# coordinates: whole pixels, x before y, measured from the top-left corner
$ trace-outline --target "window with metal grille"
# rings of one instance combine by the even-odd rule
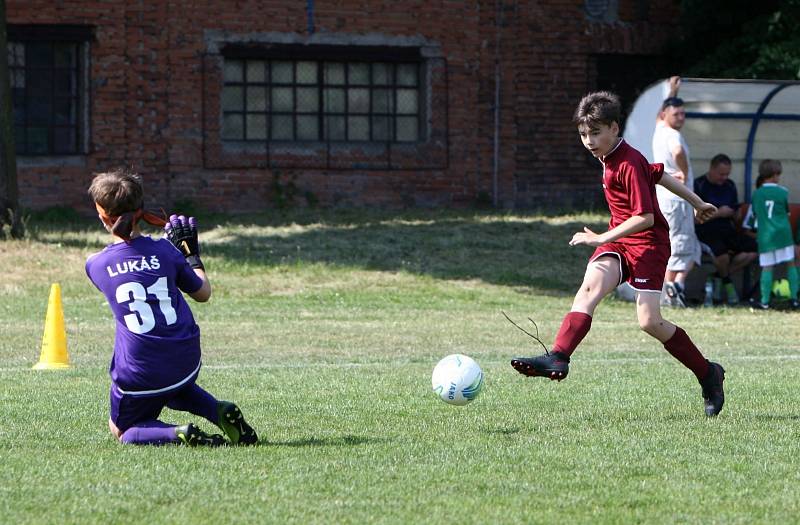
[[[69,155],[83,152],[82,136],[83,88],[83,43],[78,41],[60,41],[55,33],[52,40],[42,36],[42,31],[31,31],[17,30],[8,36],[15,37],[30,35],[36,37],[29,41],[9,39],[7,51],[13,110],[16,152],[21,155]]]
[[[291,60],[267,58],[225,57],[223,77],[224,83],[221,100],[222,122],[221,138],[225,141],[354,142],[403,143],[421,141],[421,66],[419,61],[403,61]]]

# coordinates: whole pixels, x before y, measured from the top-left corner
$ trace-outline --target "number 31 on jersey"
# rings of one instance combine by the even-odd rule
[[[115,295],[118,304],[127,304],[132,313],[124,316],[125,324],[131,332],[138,334],[146,334],[154,328],[156,323],[154,313],[147,301],[147,296],[151,295],[158,299],[159,307],[167,325],[173,325],[177,319],[176,311],[172,306],[167,284],[167,277],[161,277],[152,285],[145,289],[143,285],[137,282],[130,282],[124,283],[117,287]]]

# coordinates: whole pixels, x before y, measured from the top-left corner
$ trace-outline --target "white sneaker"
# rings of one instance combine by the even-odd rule
[[[670,306],[673,306],[682,308],[686,308],[686,302],[685,295],[682,288],[679,284],[671,282],[665,282],[665,292],[669,300]]]

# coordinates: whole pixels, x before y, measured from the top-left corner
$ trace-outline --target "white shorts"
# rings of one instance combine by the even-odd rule
[[[667,264],[667,270],[676,272],[687,271],[693,263],[701,265],[701,247],[695,233],[694,210],[688,202],[682,199],[667,199],[658,202],[664,216],[668,223],[671,249],[671,255]]]
[[[761,267],[772,266],[785,262],[794,260],[794,246],[789,246],[769,252],[761,253],[759,255],[759,263]]]

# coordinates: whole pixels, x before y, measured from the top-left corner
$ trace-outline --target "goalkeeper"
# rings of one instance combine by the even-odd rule
[[[235,403],[218,400],[196,384],[201,364],[200,332],[182,292],[199,302],[209,301],[211,288],[200,257],[195,219],[172,215],[169,221],[144,211],[142,179],[138,174],[122,169],[95,175],[88,191],[94,202],[101,222],[111,235],[114,242],[87,260],[86,271],[90,280],[105,296],[116,321],[116,336],[110,368],[111,377],[109,426],[113,435],[124,444],[175,444],[216,446],[226,444],[223,435],[206,433],[192,423],[177,426],[164,423],[158,419],[164,407],[201,416],[220,428],[232,444],[256,444],[257,434],[246,422]],[[139,220],[165,227],[167,238],[153,239],[140,233]]]

